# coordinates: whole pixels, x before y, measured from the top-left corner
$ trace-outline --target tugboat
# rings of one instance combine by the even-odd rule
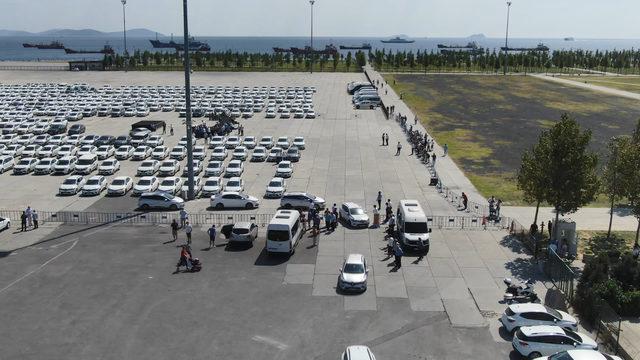
[[[342,50],[371,50],[371,48],[372,48],[370,43],[363,43],[362,45],[358,46],[351,46],[341,45],[338,47]]]
[[[22,44],[24,48],[35,48],[43,50],[47,50],[52,49],[60,50],[65,48],[63,44],[61,42],[57,41],[52,41],[51,43],[47,44],[34,44],[24,43]]]
[[[114,49],[110,46],[109,45],[105,45],[102,50],[75,50],[67,48],[64,49],[66,54],[115,54],[115,53]]]
[[[388,40],[381,40],[382,43],[413,43],[416,41],[414,40],[410,40],[402,38],[398,36]]]

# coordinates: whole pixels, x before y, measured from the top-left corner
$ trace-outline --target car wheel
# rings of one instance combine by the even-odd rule
[[[541,357],[541,353],[537,352],[533,352],[528,355],[528,359],[533,359]]]
[[[291,209],[292,207],[293,206],[289,203],[288,203],[284,205],[284,208],[287,209]]]
[[[245,205],[245,209],[250,210],[254,208],[254,205],[252,203],[248,203]]]
[[[147,204],[143,204],[141,207],[142,210],[149,210],[150,206]]]
[[[217,203],[219,204],[216,204],[215,208],[218,209],[223,209],[224,207],[225,206],[221,203]]]
[[[371,104],[370,109],[373,110],[374,108],[373,104],[372,106]]]
[[[360,109],[360,105],[356,105],[356,109]]]
[[[177,210],[177,205],[175,204],[173,204],[168,208],[173,211]]]

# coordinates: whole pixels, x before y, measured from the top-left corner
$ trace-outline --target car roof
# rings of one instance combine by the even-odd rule
[[[93,175],[95,176],[91,176],[89,179],[89,180],[96,179],[101,179],[105,177],[101,175]]]
[[[594,350],[584,349],[573,349],[567,351],[573,360],[604,360],[609,359],[599,352]],[[619,359],[619,357],[612,356],[613,359]]]
[[[225,191],[220,194],[221,195],[233,194],[240,195],[240,192],[229,191]]]
[[[357,360],[374,359],[373,355],[368,347],[363,345],[353,345],[346,348],[345,352],[348,356],[348,360],[349,359]]]
[[[560,326],[542,325],[536,326],[529,326],[521,327],[520,329],[523,334],[528,337],[535,336],[554,335],[561,334],[565,334],[564,330]]]
[[[250,222],[238,222],[233,225],[233,228],[244,228],[249,229],[252,225],[252,223]]]
[[[345,262],[346,263],[353,263],[362,264],[364,261],[364,256],[361,254],[349,254],[346,259]]]
[[[524,303],[522,304],[515,304],[509,305],[509,307],[512,311],[516,313],[531,312],[543,312],[547,313],[547,311],[543,304],[529,303]]]
[[[351,209],[352,208],[362,208],[361,206],[355,203],[351,202],[346,202],[342,204],[348,207],[347,208]]]

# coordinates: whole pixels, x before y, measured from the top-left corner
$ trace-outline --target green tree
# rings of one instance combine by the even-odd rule
[[[338,53],[334,53],[332,56],[332,59],[333,71],[336,71],[340,60],[340,55]]]
[[[525,151],[522,155],[521,166],[517,175],[517,185],[523,192],[523,197],[526,202],[536,202],[536,207],[533,224],[537,224],[540,204],[545,200],[545,195],[549,185],[549,180],[545,167],[549,154],[548,152],[549,148],[549,137],[547,132],[543,132],[538,139],[538,143],[534,145],[529,151]]]
[[[636,231],[635,242],[637,245],[640,232],[640,121],[639,119],[630,141],[628,152],[624,153],[629,157],[626,161],[629,165],[625,170],[621,177],[625,179],[625,195],[631,206],[631,211],[638,220],[638,226]]]
[[[627,183],[629,178],[625,173],[629,171],[632,164],[631,142],[629,137],[613,137],[608,144],[609,152],[608,161],[605,167],[603,177],[603,189],[608,196],[611,202],[610,211],[610,216],[607,234],[608,241],[611,236],[611,232],[615,202],[623,197],[628,187]]]
[[[352,53],[349,51],[346,58],[345,63],[345,65],[347,69],[348,72],[350,68],[352,63]]]

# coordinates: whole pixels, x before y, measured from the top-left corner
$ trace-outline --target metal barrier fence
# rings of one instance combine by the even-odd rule
[[[569,302],[573,301],[574,293],[574,288],[576,276],[574,272],[554,250],[550,248],[547,252],[546,260],[543,264],[543,269],[545,273],[559,290],[564,294]]]
[[[16,65],[0,65],[0,71],[68,71],[69,67],[66,65],[40,65],[36,66]]]
[[[601,300],[598,309],[597,330],[596,340],[605,344],[615,354],[627,360],[640,359],[640,346],[635,339],[632,329],[629,329],[629,322],[621,318],[606,301]],[[631,321],[636,322],[635,319]]]

